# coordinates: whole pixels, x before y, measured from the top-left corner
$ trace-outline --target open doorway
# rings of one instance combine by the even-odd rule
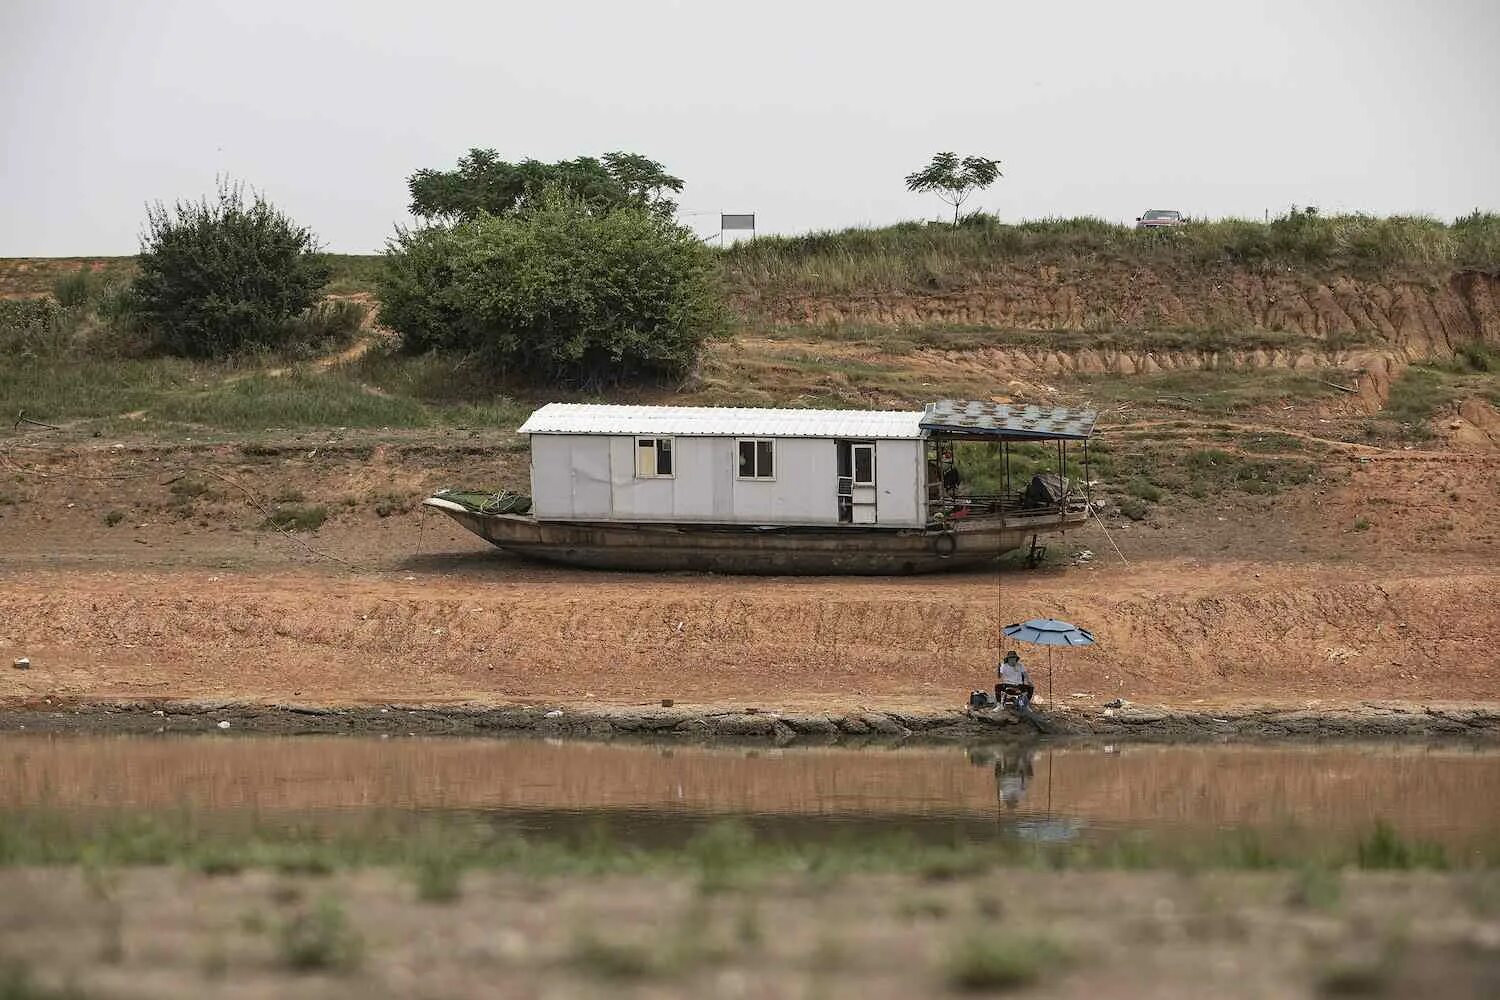
[[[877,524],[876,454],[874,442],[836,441],[838,519],[841,523],[862,524]]]

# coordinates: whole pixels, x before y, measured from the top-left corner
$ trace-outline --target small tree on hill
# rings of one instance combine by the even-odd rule
[[[977,190],[985,189],[1001,176],[1000,161],[978,156],[967,156],[961,159],[953,152],[940,152],[934,156],[931,162],[923,169],[908,175],[904,180],[909,191],[936,194],[954,208],[954,225],[958,224],[960,206]]]
[[[256,192],[247,202],[242,185],[222,181],[215,199],[176,203],[170,210],[160,202],[148,207],[146,232],[142,236],[138,271],[130,292],[140,318],[166,351],[189,356],[220,357],[251,347],[277,348],[299,333],[290,321],[314,304],[329,274],[312,231],[296,224]]]

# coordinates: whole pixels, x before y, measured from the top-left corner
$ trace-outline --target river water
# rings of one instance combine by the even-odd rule
[[[1000,836],[1069,841],[1139,832],[1158,838],[1196,840],[1240,831],[1282,844],[1349,842],[1384,821],[1404,837],[1440,843],[1452,858],[1495,848],[1500,830],[1500,751],[1468,747],[1411,745],[1175,745],[987,747],[793,747],[782,749],[488,739],[222,736],[165,737],[29,735],[0,733],[0,821],[34,811],[60,812],[80,822],[126,812],[186,811],[207,821],[251,817],[259,824],[342,823],[377,813],[396,817],[473,816],[541,838],[599,832],[651,847],[684,839],[714,820],[733,818],[765,837],[812,839],[880,831],[945,842],[979,842]]]

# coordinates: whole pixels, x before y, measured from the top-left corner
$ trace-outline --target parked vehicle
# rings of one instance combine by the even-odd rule
[[[1136,219],[1136,229],[1148,229],[1178,227],[1186,224],[1186,220],[1180,211],[1172,210],[1149,210]]]

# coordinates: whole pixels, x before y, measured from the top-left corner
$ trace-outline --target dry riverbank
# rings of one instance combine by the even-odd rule
[[[523,735],[605,739],[645,739],[766,743],[928,743],[1034,739],[1040,736],[1149,742],[1218,739],[1266,741],[1385,738],[1500,741],[1500,707],[1492,704],[1363,703],[1315,707],[1222,705],[1211,709],[1127,704],[1120,707],[1041,707],[1032,721],[1010,712],[902,708],[820,712],[725,706],[486,705],[471,703],[445,704],[333,705],[155,700],[91,701],[46,698],[34,701],[10,700],[0,704],[0,731],[157,734],[217,733],[495,736]]]

